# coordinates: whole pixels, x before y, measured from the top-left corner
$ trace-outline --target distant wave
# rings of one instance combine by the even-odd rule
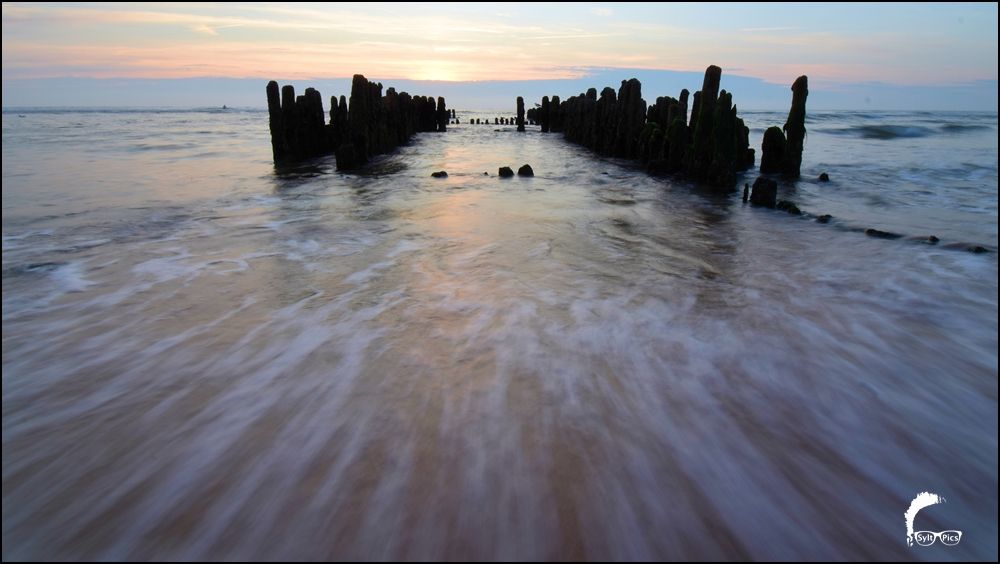
[[[832,129],[819,129],[815,131],[820,132],[839,135],[850,135],[868,139],[877,139],[888,140],[900,138],[914,138],[925,137],[933,134],[934,130],[926,127],[907,125],[864,125],[852,127]]]
[[[960,134],[994,129],[990,126],[979,124],[946,123],[935,127],[912,125],[892,125],[888,124],[870,125],[863,125],[840,128],[817,129],[813,131],[830,134],[854,136],[867,139],[873,139],[888,140],[900,138],[917,138],[930,136],[936,134]]]
[[[992,127],[986,125],[972,124],[945,124],[940,127],[942,131],[949,133],[960,133],[968,131],[990,130]]]
[[[806,123],[814,122],[835,121],[843,121],[844,117],[843,113],[830,113],[819,112],[815,113],[807,113],[806,119]]]

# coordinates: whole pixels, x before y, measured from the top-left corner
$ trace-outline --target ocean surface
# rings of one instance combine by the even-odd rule
[[[651,177],[629,163],[603,159],[552,134],[466,122],[514,111],[457,111],[463,125],[420,135],[361,174],[337,174],[332,157],[281,171],[272,167],[266,111],[252,110],[3,110],[2,124],[2,559],[724,559],[997,560],[998,485],[998,114],[810,112],[801,180],[781,183],[778,197],[796,202],[804,217],[752,207],[679,179]],[[916,530],[962,530],[959,545],[907,546],[904,513],[920,491],[948,500],[919,512]],[[764,128],[784,123],[784,112],[743,112],[758,152]],[[498,179],[497,168],[531,164],[535,178]],[[893,241],[864,235],[868,227],[904,236]]]

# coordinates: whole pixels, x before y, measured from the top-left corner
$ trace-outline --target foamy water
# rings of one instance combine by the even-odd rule
[[[281,172],[271,166],[265,111],[20,111],[3,113],[3,559],[612,559],[993,559],[997,557],[997,253],[971,254],[943,246],[997,246],[997,114],[818,114],[810,116],[802,179],[778,189],[809,215],[833,214],[831,224],[743,205],[741,200],[600,158],[555,136],[490,125],[451,126],[447,134],[423,134],[361,176],[334,173],[332,159]],[[917,515],[916,530],[962,530],[959,546],[907,547],[904,510],[924,490],[949,499]],[[867,227],[942,240],[939,246],[864,237]],[[765,126],[784,123],[781,113],[744,113],[757,148]],[[536,177],[499,180],[496,168],[531,163]],[[507,116],[505,112],[459,112],[459,118]],[[810,180],[829,172],[830,184]]]

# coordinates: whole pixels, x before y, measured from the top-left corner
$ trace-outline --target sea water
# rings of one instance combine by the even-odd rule
[[[461,111],[446,133],[425,133],[357,175],[337,173],[332,157],[278,171],[272,166],[266,112],[254,110],[10,110],[2,114],[2,525],[3,559],[997,559],[998,146],[996,113],[809,113],[801,179],[781,182],[778,197],[795,202],[805,216],[757,208],[678,178],[650,176],[628,162],[603,159],[555,135],[467,121],[509,116],[513,110]],[[917,531],[962,530],[958,546],[907,547],[904,511],[925,490],[948,500],[917,515]],[[756,148],[766,127],[784,123],[784,113],[744,112]],[[528,163],[536,176],[498,179],[497,168]],[[867,236],[868,227],[905,236],[894,241]],[[754,169],[740,177],[739,188],[757,178]]]

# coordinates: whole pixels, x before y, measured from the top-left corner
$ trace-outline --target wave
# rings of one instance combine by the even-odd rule
[[[38,262],[36,263],[29,263],[7,266],[2,269],[2,278],[6,279],[10,277],[31,274],[45,273],[50,272],[68,264],[64,262]]]
[[[975,131],[990,130],[993,128],[987,125],[975,124],[952,124],[950,123],[939,126],[941,130],[947,133],[961,133],[969,131]]]
[[[888,140],[900,138],[916,138],[925,137],[937,134],[959,134],[993,130],[991,126],[982,124],[968,123],[946,123],[936,126],[880,124],[876,125],[870,124],[838,128],[815,129],[813,131],[837,135],[848,135],[868,139],[875,139]]]
[[[814,131],[825,133],[840,135],[851,135],[867,139],[875,139],[888,140],[900,138],[917,138],[924,137],[934,134],[933,130],[926,127],[907,125],[864,125],[862,126],[832,129],[818,129]]]

